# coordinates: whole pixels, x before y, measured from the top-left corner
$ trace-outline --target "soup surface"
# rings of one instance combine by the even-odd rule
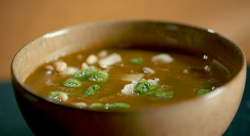
[[[218,62],[205,55],[201,57],[181,52],[169,52],[129,49],[119,49],[110,48],[98,50],[87,51],[65,56],[51,62],[46,63],[38,68],[26,79],[25,84],[32,90],[49,99],[54,99],[61,103],[74,106],[80,108],[99,110],[121,110],[154,107],[163,105],[199,96],[214,90],[228,81],[231,77],[230,72]]]

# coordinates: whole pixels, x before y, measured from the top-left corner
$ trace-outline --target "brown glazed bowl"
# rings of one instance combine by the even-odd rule
[[[229,126],[235,115],[241,101],[245,85],[246,75],[246,61],[243,52],[236,44],[220,35],[210,29],[203,29],[191,26],[181,24],[157,21],[137,20],[123,20],[121,21],[107,21],[87,23],[73,26],[49,33],[38,38],[29,43],[20,50],[14,58],[11,67],[12,81],[17,102],[25,120],[35,135],[45,136],[50,135],[55,135],[64,136],[68,135],[75,136],[155,136],[221,136]],[[141,110],[108,112],[80,109],[51,102],[40,96],[23,84],[25,80],[37,67],[46,62],[62,55],[74,53],[80,50],[85,50],[93,47],[98,48],[112,46],[130,46],[134,45],[140,48],[159,48],[163,51],[167,52],[169,48],[196,53],[202,55],[209,55],[221,63],[229,70],[233,77],[230,81],[218,89],[203,96],[177,102],[173,104],[165,105],[159,108],[150,108]]]

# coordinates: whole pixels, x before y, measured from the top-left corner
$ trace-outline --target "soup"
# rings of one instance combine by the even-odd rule
[[[64,104],[80,108],[99,110],[120,110],[156,107],[203,95],[212,91],[224,84],[231,79],[231,75],[225,67],[215,60],[206,55],[200,56],[188,53],[178,52],[174,51],[164,52],[157,50],[123,49],[119,48],[109,48],[103,49],[79,52],[71,55],[67,55],[45,64],[36,69],[26,80],[25,83],[29,88],[47,99],[52,99]]]

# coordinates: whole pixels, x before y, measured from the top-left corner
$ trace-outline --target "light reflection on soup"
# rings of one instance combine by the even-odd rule
[[[77,107],[98,110],[117,110],[134,109],[159,106],[194,97],[210,92],[227,82],[231,77],[230,73],[223,67],[214,62],[206,55],[202,58],[193,55],[175,52],[167,52],[143,50],[131,49],[119,49],[109,48],[102,50],[94,50],[90,52],[81,52],[63,57],[55,61],[42,65],[36,70],[26,79],[25,84],[27,86],[45,97],[58,100],[60,102],[72,105]]]

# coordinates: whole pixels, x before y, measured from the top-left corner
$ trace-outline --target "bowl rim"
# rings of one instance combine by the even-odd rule
[[[51,104],[53,104],[57,106],[61,106],[65,108],[69,108],[75,110],[80,110],[98,112],[117,113],[138,112],[146,111],[150,111],[158,109],[161,109],[165,107],[173,107],[177,105],[200,100],[203,101],[216,97],[219,95],[221,95],[225,92],[225,88],[227,87],[234,82],[241,76],[245,73],[246,73],[246,66],[247,68],[246,59],[244,53],[240,47],[235,43],[231,40],[224,36],[211,29],[200,27],[193,25],[182,23],[167,21],[162,20],[146,19],[125,19],[121,20],[106,20],[96,21],[86,22],[78,24],[68,26],[49,32],[38,37],[32,40],[23,46],[15,55],[12,60],[11,65],[11,79],[13,86],[19,85],[25,92],[26,93],[30,95],[36,99],[42,100]],[[240,69],[237,73],[236,75],[223,85],[212,91],[202,96],[195,97],[189,98],[183,100],[179,100],[175,102],[169,104],[165,104],[160,106],[134,109],[118,110],[97,110],[86,108],[80,108],[72,105],[59,102],[53,99],[49,99],[42,96],[34,91],[33,91],[26,86],[17,79],[14,66],[13,66],[18,55],[25,48],[31,44],[35,41],[39,39],[48,38],[48,36],[51,35],[55,34],[55,36],[59,36],[54,33],[57,33],[64,30],[69,30],[77,27],[81,27],[87,25],[95,23],[95,24],[106,23],[136,23],[134,22],[141,23],[139,22],[158,23],[171,24],[179,26],[184,26],[189,28],[203,31],[208,33],[215,34],[219,37],[226,40],[232,44],[238,49],[241,54],[242,58],[242,62],[243,62]],[[66,34],[68,31],[65,33],[60,33],[60,35]],[[14,89],[13,89],[15,91],[19,91]],[[246,74],[245,74],[245,78],[246,78]]]

